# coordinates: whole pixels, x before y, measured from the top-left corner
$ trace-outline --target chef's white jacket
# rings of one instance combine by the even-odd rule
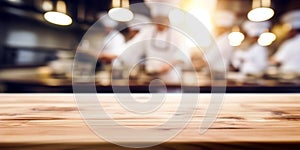
[[[181,61],[186,64],[189,60],[189,56],[185,50],[185,46],[184,35],[180,33],[174,29],[170,28],[165,30],[161,32],[157,31],[156,26],[152,25],[147,25],[131,40],[127,43],[123,50],[123,52],[120,56],[120,59],[131,68],[138,64],[145,62],[146,70],[148,72],[155,72],[160,71],[161,67],[166,64],[175,61]],[[173,83],[178,83],[182,81],[181,76],[181,65],[176,65],[168,72],[159,76],[164,82]],[[144,57],[144,60],[140,60]]]
[[[215,43],[216,41],[217,48],[213,50],[207,51],[205,55],[206,55],[206,59],[211,62],[209,65],[210,69],[213,70],[219,70],[220,66],[219,65],[224,65],[225,69],[224,71],[228,69],[229,65],[229,63],[233,54],[233,47],[230,45],[228,37],[229,33],[227,33],[229,32],[225,33],[216,38]],[[222,61],[222,64],[220,63],[215,63],[218,61]],[[220,55],[216,54],[219,53]],[[221,57],[217,57],[220,56],[221,54]]]
[[[245,50],[236,50],[233,55],[232,62],[232,63],[235,68],[239,68],[241,73],[246,74],[257,74],[261,73],[266,69],[268,61],[268,53],[266,47],[261,46],[256,43]]]
[[[104,54],[117,55],[117,56],[121,54],[122,52],[123,45],[125,44],[125,38],[120,32],[116,30],[112,30],[104,39],[102,45],[102,49],[101,53]]]
[[[280,70],[281,72],[290,73],[300,73],[300,34],[297,35],[291,39],[288,40],[281,45],[276,53],[274,57],[276,61],[280,62],[281,64]]]

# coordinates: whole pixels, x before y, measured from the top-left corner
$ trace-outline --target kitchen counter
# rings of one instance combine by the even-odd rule
[[[150,149],[246,149],[297,149],[300,145],[300,94],[226,94],[223,104],[216,121],[204,134],[199,134],[199,128],[210,99],[211,94],[201,94],[199,103],[197,109],[187,127],[174,138],[167,142]],[[80,116],[75,101],[73,94],[0,94],[0,149],[20,149],[24,150],[39,149],[108,149],[123,149],[122,147],[116,146],[96,136],[88,127]],[[156,113],[146,117],[137,117],[128,112],[117,109],[110,110],[110,115],[112,115],[116,121],[125,121],[132,127],[142,127],[148,123],[154,125],[158,122],[165,119],[165,113],[173,113],[170,105],[165,104],[161,113]],[[113,104],[115,97],[111,94],[102,94],[97,97],[101,99],[101,104],[109,109]],[[178,96],[169,94],[166,98],[166,103],[172,104],[179,102]],[[168,130],[158,130],[155,132],[165,132]],[[139,95],[145,98],[146,95]],[[184,100],[189,103],[188,99]],[[87,98],[86,102],[89,102]]]

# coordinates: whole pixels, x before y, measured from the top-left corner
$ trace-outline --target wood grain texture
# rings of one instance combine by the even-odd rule
[[[184,130],[174,138],[167,142],[150,149],[243,149],[247,148],[264,149],[279,149],[283,148],[296,149],[300,144],[300,94],[226,94],[223,104],[217,119],[208,131],[203,134],[199,134],[199,127],[204,116],[207,107],[210,101],[210,94],[201,94],[199,97],[199,103],[192,119]],[[121,147],[115,146],[98,137],[90,130],[81,117],[72,94],[0,94],[0,149],[108,149],[124,149]],[[180,97],[175,94],[171,95],[167,95],[163,106],[154,113],[143,117],[128,112],[120,106],[113,95],[109,94],[97,95],[101,101],[101,105],[111,116],[115,120],[130,127],[139,128],[159,125],[167,118],[173,115],[180,101]],[[144,99],[150,96],[149,95],[136,94],[134,97]],[[167,132],[164,130],[157,130],[157,132]],[[185,100],[187,104],[190,101]]]

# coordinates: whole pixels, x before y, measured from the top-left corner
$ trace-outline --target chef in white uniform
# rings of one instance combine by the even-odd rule
[[[232,60],[232,65],[239,70],[242,74],[247,75],[257,75],[262,74],[265,70],[267,66],[268,62],[268,53],[267,48],[260,45],[259,45],[257,41],[259,36],[264,32],[270,27],[270,22],[264,21],[266,22],[255,22],[247,21],[243,23],[243,30],[245,30],[247,34],[246,40],[244,41],[243,42],[241,48],[239,48],[234,52]]]
[[[280,72],[285,73],[300,73],[300,10],[297,10],[289,12],[283,16],[282,21],[288,24],[293,28],[290,32],[290,34],[291,38],[290,38],[283,43],[275,54],[271,59],[271,63],[280,66]]]
[[[230,44],[228,37],[235,22],[236,18],[234,13],[228,10],[218,10],[213,17],[213,19],[215,26],[214,31],[214,35],[217,46],[218,51],[209,51],[205,52],[205,56],[203,55],[199,49],[195,48],[191,49],[191,58],[195,69],[199,70],[203,68],[204,67],[208,67],[208,65],[205,59],[209,60],[212,62],[209,66],[211,70],[218,70],[219,67],[217,63],[212,63],[215,62],[220,61],[220,60],[217,53],[220,53],[223,59],[223,61],[225,65],[225,69],[228,69],[229,63],[232,56],[233,51],[233,47]]]
[[[216,26],[215,29],[215,37],[216,43],[221,54],[226,68],[227,70],[229,66],[229,62],[232,56],[233,51],[233,47],[231,46],[229,41],[228,36],[230,33],[233,25],[234,25],[236,18],[234,13],[228,10],[220,10],[216,12],[213,19]],[[211,60],[218,57],[212,56],[214,55],[209,53],[212,51],[209,51],[206,57],[210,57]],[[213,65],[213,63],[211,67],[215,67]]]
[[[134,14],[134,16],[133,20],[132,20],[127,23],[129,30],[129,32],[127,36],[127,39],[130,40],[138,33],[139,33],[139,31],[143,29],[144,25],[150,23],[151,21],[151,19],[145,15],[141,14]]]
[[[101,19],[102,20],[100,20],[104,27],[105,37],[102,44],[103,49],[102,49],[100,54],[99,57],[100,60],[106,62],[110,63],[113,60],[118,57],[118,55],[122,52],[122,48],[125,43],[125,38],[120,32],[115,29],[118,25],[118,22],[110,18],[107,14],[108,13],[101,13],[100,15]]]
[[[181,67],[187,62],[189,57],[184,51],[184,36],[176,30],[169,27],[169,21],[168,17],[171,7],[166,7],[165,5],[153,4],[149,5],[151,14],[153,18],[153,22],[149,24],[144,24],[142,30],[131,40],[127,43],[123,53],[120,57],[126,64],[132,67],[138,63],[139,63],[144,56],[145,64],[145,71],[150,74],[155,74],[162,80],[167,83],[180,83],[181,79]]]

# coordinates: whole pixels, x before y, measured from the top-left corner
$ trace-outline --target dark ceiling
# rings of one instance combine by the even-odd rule
[[[92,23],[97,19],[97,15],[99,12],[106,11],[111,7],[111,0],[63,0],[66,2],[68,14],[71,15],[75,22],[80,23]],[[2,12],[17,13],[12,11],[15,11],[13,10],[24,11],[23,15],[30,14],[32,15],[34,13],[43,14],[44,12],[41,7],[43,0],[19,0],[22,2],[20,3],[12,2],[9,0],[1,0],[0,3],[0,7]],[[136,3],[141,2],[144,0],[130,0],[130,3]],[[53,0],[51,1],[55,3],[58,0]]]
[[[111,7],[111,0],[63,0],[66,2],[69,15],[71,15],[75,22],[73,26],[81,26],[82,24],[89,25],[93,24],[97,20],[97,16],[99,12],[106,11]],[[42,0],[18,0],[22,3],[18,3],[10,2],[13,0],[0,0],[0,13],[6,13],[20,16],[29,18],[33,18],[43,20],[42,14],[44,13],[41,7]],[[223,8],[230,9],[236,12],[241,18],[245,17],[247,12],[251,9],[251,4],[252,0],[219,0],[217,8]],[[300,0],[272,0],[272,6],[275,10],[276,13],[272,20],[273,22],[277,22],[283,13],[289,10],[296,9],[300,9]],[[143,0],[130,0],[131,5],[133,3],[143,2]],[[58,0],[52,0],[54,2]],[[7,15],[3,15],[4,17]]]

